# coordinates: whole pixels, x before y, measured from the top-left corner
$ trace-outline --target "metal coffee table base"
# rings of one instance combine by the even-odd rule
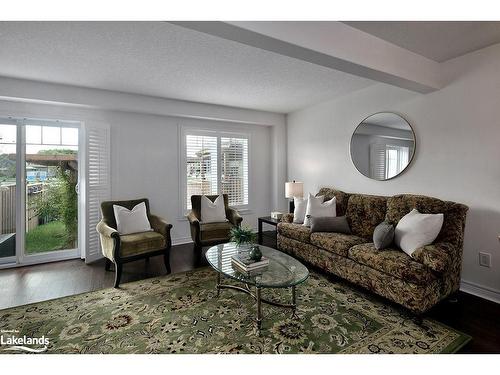
[[[221,273],[217,271],[217,282],[216,286],[217,292],[217,297],[219,297],[221,288],[232,289],[240,291],[250,295],[257,301],[257,316],[256,321],[259,334],[262,326],[262,303],[264,303],[278,307],[289,308],[295,312],[296,308],[296,289],[295,285],[291,286],[292,296],[292,304],[285,304],[265,299],[261,297],[261,292],[262,288],[257,286],[255,288],[255,293],[253,293],[248,284],[244,283],[245,287],[241,287],[229,284],[221,284]]]

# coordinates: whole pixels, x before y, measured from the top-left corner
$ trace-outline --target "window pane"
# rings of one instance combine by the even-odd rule
[[[42,126],[43,144],[26,144],[25,164],[26,192],[25,205],[26,229],[25,238],[25,256],[40,253],[45,253],[78,247],[78,196],[75,189],[78,182],[78,147],[74,145],[60,145],[60,139],[61,127],[50,127]]]
[[[65,145],[78,145],[78,129],[76,128],[62,128],[62,144]]]
[[[0,217],[0,237],[1,241],[0,252],[0,263],[7,261],[16,255],[15,248],[16,218],[16,129],[16,125],[5,125],[1,124],[0,127]]]
[[[3,144],[15,144],[16,142],[17,130],[16,125],[0,125],[0,143]]]
[[[244,138],[231,138],[221,137],[221,177],[222,193],[228,194],[229,202],[230,205],[237,206],[248,204],[248,139]]]
[[[217,137],[210,136],[186,135],[186,174],[187,178],[186,185],[186,205],[189,210],[191,207],[191,195],[204,195],[217,194]]]
[[[61,144],[61,128],[59,127],[52,127],[44,126],[42,130],[42,143],[45,144],[53,145],[57,145]]]
[[[26,143],[29,144],[41,144],[41,126],[26,125],[25,129],[26,133]]]

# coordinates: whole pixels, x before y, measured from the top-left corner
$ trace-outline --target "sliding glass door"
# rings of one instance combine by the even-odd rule
[[[78,213],[79,149],[79,128],[77,123],[64,123],[55,121],[21,120],[8,119],[16,124],[0,125],[0,168],[2,208],[0,212],[1,231],[0,254],[0,263],[30,264],[79,257],[78,242]],[[11,246],[9,240],[15,243]],[[20,190],[15,187],[20,186]]]
[[[16,263],[16,232],[17,190],[17,170],[16,166],[17,140],[18,125],[6,123],[0,119],[0,264],[7,263]]]

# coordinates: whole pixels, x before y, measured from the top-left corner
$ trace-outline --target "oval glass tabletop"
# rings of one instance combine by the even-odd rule
[[[217,271],[230,278],[252,285],[265,288],[284,288],[293,286],[301,283],[305,281],[309,275],[309,271],[304,265],[294,258],[280,251],[265,246],[259,245],[262,255],[269,259],[269,265],[254,274],[249,275],[241,272],[233,268],[231,260],[232,257],[239,254],[239,250],[233,242],[212,246],[206,253],[206,257],[210,265]]]

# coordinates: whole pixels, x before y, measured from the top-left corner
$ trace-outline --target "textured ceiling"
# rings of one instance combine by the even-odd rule
[[[438,62],[442,62],[462,55],[500,42],[500,22],[476,22],[440,21],[436,22],[424,21],[405,22],[401,21],[357,21],[353,22],[343,22],[350,26],[380,38],[416,53]]]
[[[0,22],[0,76],[21,78],[97,88],[148,95],[286,113],[369,86],[372,81],[302,61],[162,22]]]

